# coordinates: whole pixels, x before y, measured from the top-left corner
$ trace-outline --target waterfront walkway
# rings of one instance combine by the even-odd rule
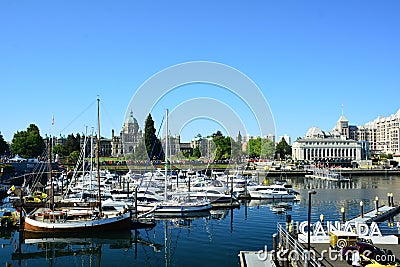
[[[279,242],[280,246],[274,245],[274,249],[278,253],[268,252],[257,252],[241,251],[239,255],[241,267],[250,267],[288,266],[288,262],[294,263],[298,266],[333,266],[337,267],[346,266],[350,266],[341,255],[340,251],[335,250],[330,247],[330,243],[311,243],[311,257],[307,263],[307,253],[306,243],[299,243],[296,232],[288,231],[290,227],[286,228],[279,224],[278,229]],[[400,210],[400,206],[385,206],[378,207],[378,211],[375,209],[368,212],[361,216],[356,217],[346,221],[350,223],[367,223],[386,220],[388,218],[397,214]],[[376,246],[382,249],[391,250],[398,261],[400,261],[400,245],[396,244],[386,245],[380,244]],[[277,240],[274,240],[274,244],[277,244]],[[288,259],[283,261],[282,258]]]
[[[335,267],[348,267],[350,266],[341,256],[340,252],[330,249],[329,244],[312,244],[311,248],[317,253],[318,257],[324,258],[323,259],[323,265],[320,266]],[[394,256],[398,259],[400,258],[400,245],[379,245],[379,248],[390,250],[393,252]]]

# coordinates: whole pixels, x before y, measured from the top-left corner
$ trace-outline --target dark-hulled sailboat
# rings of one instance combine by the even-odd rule
[[[90,213],[86,216],[71,216],[67,210],[56,211],[51,209],[39,211],[37,210],[25,217],[24,226],[24,230],[28,232],[45,233],[63,233],[67,234],[80,233],[93,233],[101,231],[105,231],[130,229],[132,224],[130,214],[128,213],[118,213],[114,216],[104,216],[102,212],[100,185],[100,167],[99,160],[100,138],[100,98],[97,99],[98,105],[98,135],[96,157],[97,164],[98,196],[98,213]],[[50,208],[54,208],[53,207],[52,187],[51,185],[50,192]],[[49,153],[49,162],[51,166],[51,157]],[[51,178],[51,168],[50,169],[50,180]]]

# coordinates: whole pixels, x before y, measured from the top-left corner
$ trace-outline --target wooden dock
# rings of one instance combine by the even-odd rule
[[[243,267],[276,267],[276,265],[272,259],[272,254],[269,252],[265,252],[245,251],[240,251],[239,255],[240,266]]]

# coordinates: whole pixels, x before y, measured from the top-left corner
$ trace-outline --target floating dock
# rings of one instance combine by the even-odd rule
[[[385,205],[380,207],[379,206],[378,211],[374,209],[366,213],[362,216],[361,215],[347,221],[345,222],[354,223],[364,223],[377,222],[384,221],[388,218],[393,216],[399,213],[400,211],[400,206],[389,206]]]
[[[240,251],[239,256],[240,266],[243,267],[275,267],[277,266],[272,259],[272,253],[268,252],[258,251],[260,252],[250,251]]]

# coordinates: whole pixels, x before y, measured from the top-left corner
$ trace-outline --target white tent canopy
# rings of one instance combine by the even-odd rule
[[[17,155],[10,159],[8,160],[18,162],[23,161],[27,161],[25,160],[27,159],[23,158],[17,154]]]

